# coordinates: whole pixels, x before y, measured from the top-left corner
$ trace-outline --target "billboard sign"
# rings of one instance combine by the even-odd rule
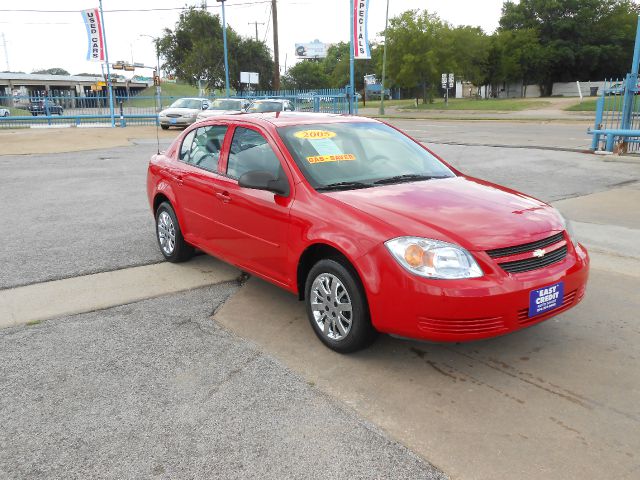
[[[325,58],[327,55],[328,45],[318,40],[314,40],[313,42],[301,43],[296,43],[295,48],[296,58]]]
[[[94,8],[81,11],[84,21],[87,33],[88,41],[88,48],[86,58],[89,61],[100,62],[104,62],[105,58],[105,53],[103,32],[101,19],[98,8]]]

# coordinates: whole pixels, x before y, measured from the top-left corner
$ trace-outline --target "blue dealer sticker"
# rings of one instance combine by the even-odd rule
[[[545,312],[559,307],[563,304],[564,290],[564,282],[560,282],[555,284],[531,291],[530,294],[529,311],[528,316],[533,317]]]

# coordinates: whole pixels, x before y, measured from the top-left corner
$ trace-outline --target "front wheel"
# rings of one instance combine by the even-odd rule
[[[163,202],[158,208],[156,212],[156,231],[158,243],[161,251],[166,260],[175,263],[186,261],[191,258],[195,249],[184,240],[176,215],[171,205],[167,202]]]
[[[168,130],[169,128],[169,126],[167,125],[162,125],[161,123],[161,128],[164,130]]]
[[[340,353],[350,353],[367,347],[375,338],[376,332],[371,323],[366,297],[364,290],[356,273],[351,267],[333,259],[324,259],[314,265],[308,275],[305,287],[305,299],[308,317],[314,331],[320,340],[331,349]]]

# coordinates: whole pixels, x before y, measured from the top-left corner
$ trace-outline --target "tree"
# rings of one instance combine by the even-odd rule
[[[327,52],[327,56],[321,61],[325,72],[330,77],[330,86],[333,88],[343,88],[350,83],[350,44],[347,42],[340,42],[330,46]],[[357,91],[364,89],[364,75],[371,74],[376,74],[379,78],[381,73],[382,49],[375,45],[371,45],[371,59],[361,60],[354,60],[354,83]]]
[[[174,30],[166,29],[158,42],[159,51],[165,61],[164,69],[186,82],[195,85],[202,77],[210,89],[222,89],[225,84],[223,35],[220,17],[192,7],[182,12]],[[260,89],[270,89],[273,69],[273,65],[268,48],[263,42],[258,42],[252,39],[244,39],[227,25],[227,37],[230,87],[240,89],[240,71],[260,72]]]
[[[629,70],[633,49],[637,17],[640,12],[640,7],[629,0],[522,0],[517,4],[509,0],[504,4],[500,24],[500,31],[511,31],[532,30],[538,33],[539,42],[544,54],[536,53],[537,56],[544,59],[544,69],[540,82],[544,94],[550,96],[553,82],[617,76],[622,76]]]
[[[282,79],[283,85],[286,89],[317,89],[328,88],[330,85],[330,78],[325,72],[321,62],[313,60],[303,60],[290,68]]]
[[[452,29],[447,23],[441,21],[438,16],[431,14],[426,11],[409,10],[396,17],[390,19],[386,37],[388,53],[387,59],[387,66],[391,83],[406,88],[418,88],[422,90],[423,101],[426,102],[427,97],[432,98],[440,83],[440,74],[444,72],[455,72],[456,63]]]
[[[60,75],[70,75],[70,73],[64,69],[57,67],[53,67],[55,68],[44,69],[32,71],[32,74],[41,74]]]

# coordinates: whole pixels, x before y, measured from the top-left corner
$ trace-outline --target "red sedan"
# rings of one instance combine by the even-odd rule
[[[196,124],[184,131],[163,154],[153,156],[148,168],[147,194],[156,220],[158,242],[163,255],[172,263],[187,260],[197,248],[295,293],[305,302],[310,323],[320,340],[335,351],[350,352],[367,346],[378,332],[434,341],[467,341],[502,335],[540,322],[575,306],[584,296],[590,262],[586,249],[576,241],[567,221],[553,207],[513,190],[463,175],[420,144],[393,127],[376,120],[346,116],[281,112],[277,113],[218,117]]]

